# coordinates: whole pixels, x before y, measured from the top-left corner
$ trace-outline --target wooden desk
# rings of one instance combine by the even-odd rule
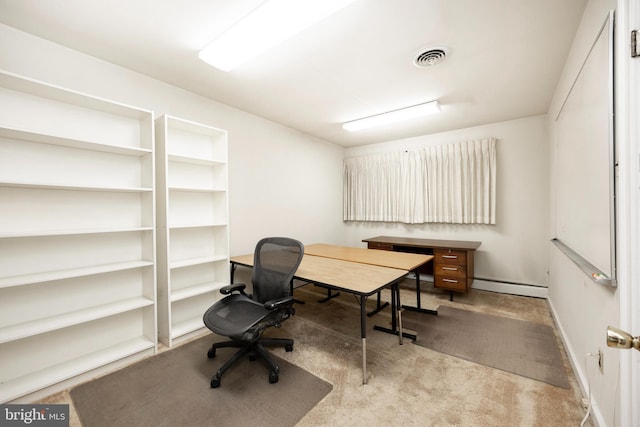
[[[429,255],[401,252],[393,252],[391,253],[387,250],[383,250],[348,247],[318,243],[318,244],[305,245],[305,254],[346,260],[361,263],[386,267],[402,269],[415,272],[416,278],[416,288],[418,305],[420,300],[420,277],[419,268],[432,260],[435,256]],[[388,305],[388,303],[381,304],[380,296],[378,293],[377,308],[368,314],[370,316],[375,314]],[[330,291],[328,295],[322,302],[334,297],[339,294],[332,295]],[[438,313],[432,310],[424,310],[436,315]]]
[[[362,240],[368,244],[369,249],[430,254],[434,256],[433,268],[434,282],[434,287],[449,291],[451,299],[454,291],[467,293],[473,282],[474,274],[474,252],[480,246],[482,242],[410,238],[380,236]],[[418,308],[420,308],[420,301],[418,296]]]
[[[391,286],[394,299],[392,303],[392,328],[395,332],[397,315],[399,341],[402,345],[402,327],[400,309],[400,298],[398,286],[398,282],[408,274],[407,270],[397,269],[333,258],[316,256],[305,253],[299,267],[294,276],[297,279],[322,286],[351,293],[359,297],[360,301],[361,321],[362,355],[363,384],[367,383],[366,362],[366,309],[365,305],[367,297],[376,293],[385,287]],[[253,267],[253,254],[231,257],[231,275],[238,264],[249,267]]]

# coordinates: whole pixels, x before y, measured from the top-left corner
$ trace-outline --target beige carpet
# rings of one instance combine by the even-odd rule
[[[446,306],[438,308],[438,316],[408,311],[404,312],[404,326],[417,331],[417,337],[414,343],[443,353],[564,388],[569,388],[569,384],[554,332],[552,328],[542,324],[480,313]]]
[[[273,385],[268,382],[268,370],[260,359],[252,363],[246,357],[222,376],[221,387],[210,389],[210,378],[222,363],[230,357],[237,349],[218,349],[215,359],[208,359],[206,353],[215,336],[210,335],[140,362],[121,370],[73,388],[71,394],[76,410],[83,425],[92,427],[109,426],[127,427],[160,426],[293,426],[312,408],[332,390],[331,385],[306,371],[277,357],[280,368],[279,382]]]
[[[571,387],[566,389],[451,356],[413,344],[407,338],[400,347],[396,336],[373,330],[375,324],[388,325],[390,318],[388,309],[368,319],[367,336],[368,385],[362,386],[361,351],[358,303],[352,296],[345,294],[325,304],[317,304],[317,300],[326,296],[326,290],[309,285],[295,291],[296,298],[307,302],[297,305],[297,314],[284,324],[278,335],[293,337],[296,341],[293,353],[275,348],[272,353],[332,384],[334,388],[297,423],[295,427],[344,426],[357,427],[388,426],[417,427],[554,427],[579,426],[585,412],[580,401],[583,397],[563,348],[561,352]],[[555,326],[546,300],[475,290],[449,301],[448,293],[430,289],[427,282],[423,282],[422,306],[429,308],[448,306]],[[79,420],[74,403],[66,390],[41,400],[42,403],[70,404],[70,427],[94,427]],[[403,290],[402,304],[416,305],[414,280],[407,280]],[[207,364],[202,381],[207,382],[212,373]],[[267,386],[266,377],[258,374],[258,380]],[[287,405],[294,410],[298,400],[294,399]],[[278,385],[285,381],[284,369]],[[241,277],[238,281],[248,281],[251,277]],[[593,427],[590,418],[585,425]],[[370,304],[375,305],[375,299],[371,298]]]

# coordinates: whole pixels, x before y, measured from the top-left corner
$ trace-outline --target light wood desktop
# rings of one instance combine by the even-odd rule
[[[333,258],[317,256],[305,253],[301,263],[294,276],[297,279],[319,284],[348,292],[370,295],[376,293],[378,289],[406,275],[408,271]],[[253,267],[253,254],[230,257],[231,263],[249,267]],[[383,281],[385,285],[380,285]]]
[[[418,303],[418,310],[432,314],[437,314],[436,310],[421,309],[420,304],[420,268],[434,259],[433,255],[415,253],[399,252],[394,252],[387,250],[379,249],[347,247],[318,243],[317,244],[305,245],[305,254],[342,259],[362,263],[411,271],[415,272],[416,284],[416,296]],[[377,305],[376,309],[368,314],[372,315],[389,305],[387,303],[381,304],[380,299],[380,295],[378,293]],[[329,293],[327,299],[336,296]],[[403,306],[403,308],[415,309],[413,307]]]
[[[338,259],[379,266],[400,269],[410,271],[414,270],[429,261],[433,259],[432,255],[410,253],[392,252],[383,250],[349,247],[317,243],[315,244],[305,245],[305,254]]]
[[[402,344],[402,330],[398,282],[410,272],[406,269],[393,268],[373,264],[366,262],[377,256],[376,252],[385,252],[365,249],[351,248],[329,245],[309,245],[311,253],[307,252],[307,247],[302,261],[294,277],[300,280],[332,289],[343,291],[353,294],[360,298],[361,324],[363,385],[367,383],[366,362],[366,298],[391,285],[392,291],[392,328],[389,332],[396,333],[399,337],[399,343]],[[235,267],[241,265],[249,267],[253,266],[253,254],[231,257],[232,281]],[[398,254],[407,255],[405,263],[415,263],[421,261],[416,257],[421,257],[422,264],[430,260],[429,256],[412,254]],[[326,256],[314,255],[321,250]],[[340,259],[341,255],[348,259]],[[407,261],[410,257],[413,261]]]

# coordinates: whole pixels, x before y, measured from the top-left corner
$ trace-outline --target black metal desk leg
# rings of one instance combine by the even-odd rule
[[[331,288],[327,288],[327,297],[323,298],[318,301],[318,303],[324,303],[330,300],[331,299],[336,297],[340,295],[340,292],[332,293],[332,289]]]
[[[234,282],[234,277],[235,271],[237,267],[238,266],[234,263],[231,263],[230,266],[230,284],[233,284]]]
[[[415,307],[406,305],[401,307],[406,310],[424,313],[429,314],[436,315],[438,314],[437,310],[425,309],[421,308],[421,297],[420,278],[418,270],[415,271],[416,277],[416,294],[417,306]],[[399,290],[398,293],[399,295]]]
[[[415,271],[416,282],[417,302],[417,308],[421,309],[421,297],[420,278],[420,274],[417,268]]]
[[[362,363],[363,381],[363,385],[367,384],[366,361],[366,306],[365,308],[366,300],[366,296],[361,295],[360,299],[361,317],[361,327],[362,349]]]
[[[377,294],[377,303],[376,308],[368,313],[366,315],[370,317],[376,314],[389,305],[389,303],[387,302],[383,302],[385,303],[381,304],[381,293],[380,290]]]
[[[400,304],[400,291],[399,282],[401,281],[397,281],[391,285],[391,295],[392,299],[391,306],[391,328],[389,328],[377,325],[374,325],[374,330],[376,330],[396,335],[401,334],[401,336],[414,340],[416,339],[416,335],[405,332],[402,331],[401,318],[396,317],[402,307]],[[399,343],[402,344],[402,338],[400,338]],[[398,328],[398,320],[400,320],[400,324]]]
[[[397,292],[397,313],[398,317],[399,339],[399,344],[401,345],[403,344],[403,340],[402,313],[402,307],[400,301],[400,289],[399,282],[396,282],[395,286],[395,292]]]
[[[391,285],[391,312],[392,310],[391,327],[394,332],[395,331],[397,330],[396,313],[397,308],[396,299],[396,290],[398,286],[398,282],[395,283]]]
[[[294,294],[294,280],[292,279],[290,283],[290,288],[291,296],[295,295]],[[295,298],[294,296],[294,303],[303,304],[305,304],[305,301],[296,299]]]

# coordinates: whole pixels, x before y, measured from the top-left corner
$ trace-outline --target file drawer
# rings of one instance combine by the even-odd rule
[[[441,249],[436,249],[434,252],[434,262],[436,265],[460,265],[465,266],[467,263],[466,251],[459,250]]]
[[[462,278],[466,278],[466,265],[446,264],[439,264],[436,268],[435,274],[439,276],[455,277]]]
[[[434,252],[434,287],[445,290],[467,292],[469,283],[473,278],[472,261],[468,263],[467,252],[463,250],[445,249],[436,249]]]
[[[395,250],[393,244],[389,243],[375,242],[369,242],[368,245],[368,249],[374,249],[391,251]]]

